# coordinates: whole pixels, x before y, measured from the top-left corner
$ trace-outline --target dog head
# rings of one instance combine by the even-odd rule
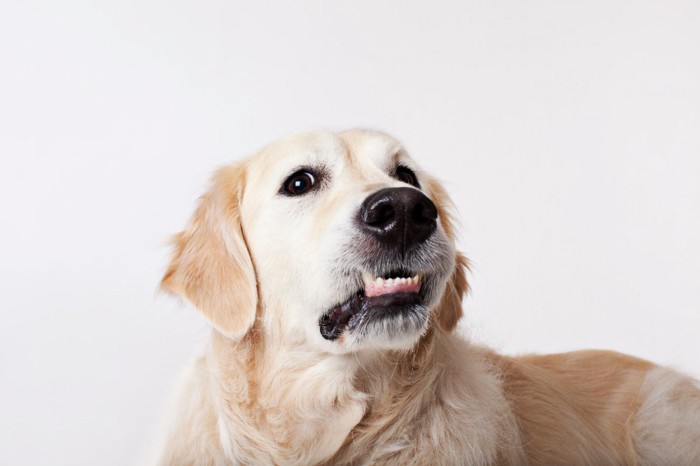
[[[217,171],[209,192],[203,196],[189,226],[176,236],[173,257],[162,282],[163,288],[186,298],[206,316],[218,331],[233,339],[241,339],[257,321],[262,331],[279,339],[281,344],[302,344],[333,353],[346,353],[366,349],[410,349],[433,324],[446,333],[452,330],[461,316],[461,300],[467,286],[465,275],[466,259],[455,251],[452,225],[448,213],[449,201],[442,187],[419,167],[393,137],[374,131],[354,130],[335,134],[322,132],[297,135],[268,146],[253,157]]]

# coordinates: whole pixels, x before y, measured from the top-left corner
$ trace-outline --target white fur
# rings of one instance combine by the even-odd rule
[[[698,382],[667,368],[657,367],[648,373],[640,391],[640,400],[643,400],[636,418],[634,439],[637,446],[641,464],[650,466],[664,464],[682,466],[700,465],[700,389]]]

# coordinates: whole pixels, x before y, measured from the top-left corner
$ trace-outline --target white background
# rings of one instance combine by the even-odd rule
[[[472,294],[466,303],[465,331],[507,353],[560,351],[588,347],[609,348],[638,355],[700,375],[700,1],[462,1],[448,2],[360,1],[234,2],[226,0],[191,2],[156,0],[44,2],[24,0],[0,6],[0,432],[0,465],[134,465],[149,447],[175,376],[208,337],[207,323],[193,311],[156,296],[156,287],[166,264],[168,236],[183,227],[212,170],[290,132],[314,128],[376,127],[397,135],[421,164],[445,181],[461,215],[461,248],[473,259]]]

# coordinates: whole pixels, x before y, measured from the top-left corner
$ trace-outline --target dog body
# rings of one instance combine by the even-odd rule
[[[700,464],[700,389],[694,380],[652,363],[611,352],[588,351],[546,356],[507,357],[469,343],[452,331],[462,315],[461,296],[467,291],[465,258],[455,250],[447,196],[439,184],[417,166],[396,140],[380,132],[356,130],[334,134],[321,132],[298,135],[268,146],[252,158],[219,170],[187,229],[176,236],[173,256],[162,287],[189,300],[214,324],[210,346],[185,377],[159,462],[167,465],[230,464]]]

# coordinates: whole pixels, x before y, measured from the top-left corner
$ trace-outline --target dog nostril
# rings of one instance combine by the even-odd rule
[[[390,203],[380,203],[367,210],[364,220],[365,223],[372,226],[381,226],[385,224],[395,217],[395,213],[394,208]]]
[[[395,214],[394,209],[391,204],[389,204],[382,206],[377,210],[377,223],[384,223],[389,220],[393,218]]]
[[[414,207],[412,214],[413,221],[418,224],[424,224],[434,222],[437,218],[437,210],[432,202],[428,203],[420,202]]]

